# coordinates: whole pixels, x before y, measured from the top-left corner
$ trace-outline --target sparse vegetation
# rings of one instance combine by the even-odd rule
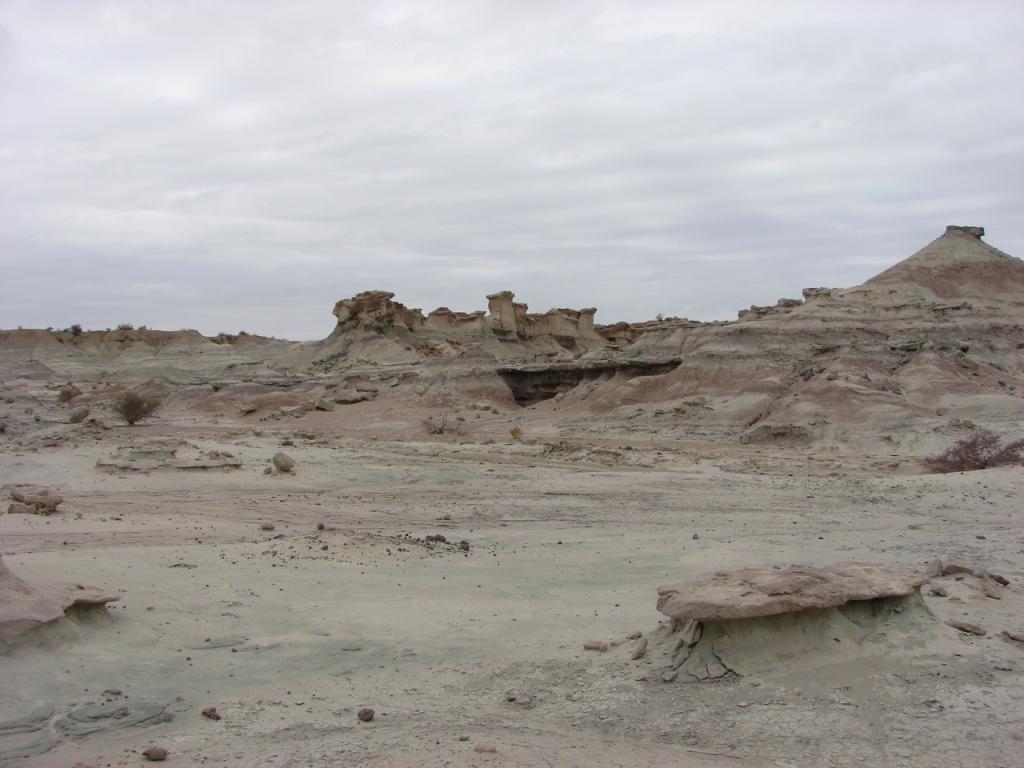
[[[72,324],[69,329],[73,337],[77,337],[82,335],[83,329],[80,324]]]
[[[942,453],[923,460],[924,466],[934,473],[943,473],[971,471],[1016,464],[1024,464],[1024,439],[1020,439],[1004,444],[999,436],[987,430],[979,429],[959,441]]]
[[[148,396],[132,391],[128,391],[117,397],[114,402],[114,410],[130,426],[135,424],[139,421],[153,415],[162,403],[161,398],[154,396]]]
[[[517,441],[521,440],[522,436],[522,429],[517,425],[511,428],[510,433],[513,440]]]
[[[117,325],[117,331],[129,331],[134,330],[134,325],[129,323],[121,323]]]
[[[423,424],[428,434],[436,435],[449,434],[457,434],[459,430],[459,423],[454,421],[449,421],[447,413],[435,417],[429,417],[423,420]]]

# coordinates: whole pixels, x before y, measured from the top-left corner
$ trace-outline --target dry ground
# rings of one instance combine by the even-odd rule
[[[99,442],[0,454],[0,483],[39,483],[62,491],[67,501],[56,517],[0,515],[0,550],[11,569],[28,580],[65,580],[116,588],[124,595],[108,619],[79,626],[76,635],[0,657],[0,723],[52,708],[54,718],[90,702],[165,705],[171,722],[127,726],[132,717],[98,720],[92,734],[57,739],[49,727],[16,737],[56,745],[37,757],[0,757],[6,766],[139,765],[141,749],[161,743],[175,766],[878,766],[1024,766],[1023,647],[1001,638],[1000,629],[1024,630],[1024,533],[1019,519],[1024,477],[1018,468],[947,476],[890,475],[806,453],[701,445],[640,445],[612,456],[530,443],[431,441],[425,436],[370,441],[327,435],[302,440],[284,425],[257,434],[234,426],[156,424],[107,433]],[[936,617],[935,635],[892,655],[809,669],[794,660],[775,675],[698,684],[660,681],[663,659],[629,660],[630,643],[601,654],[582,651],[582,641],[655,630],[661,617],[654,608],[656,586],[736,567],[860,560],[924,566],[934,558],[989,569],[1011,579],[1002,601],[984,597],[968,580],[944,579],[950,597],[926,597]],[[94,464],[126,440],[141,442],[171,435],[237,455],[244,466],[231,471],[103,473]],[[294,475],[264,475],[262,470],[285,436],[298,466]],[[963,636],[940,623],[950,616],[986,626],[986,637]],[[360,706],[377,710],[373,723],[357,721]],[[215,705],[224,718],[216,723],[199,712]],[[442,534],[454,545],[422,542],[427,534]],[[476,744],[493,744],[495,753],[474,752]]]

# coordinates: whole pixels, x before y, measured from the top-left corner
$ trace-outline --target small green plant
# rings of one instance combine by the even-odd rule
[[[1003,445],[1000,437],[988,430],[978,429],[968,436],[960,440],[942,453],[923,460],[924,466],[934,473],[943,473],[971,471],[1016,464],[1024,464],[1024,439],[1015,440]]]
[[[517,441],[521,440],[523,434],[521,429],[518,425],[511,427],[510,433],[513,440]]]
[[[114,402],[114,410],[130,427],[139,421],[153,415],[162,403],[161,398],[154,396],[147,396],[136,392],[128,391],[117,397]]]

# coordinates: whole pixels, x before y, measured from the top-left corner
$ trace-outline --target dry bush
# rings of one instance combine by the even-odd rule
[[[428,434],[436,435],[449,434],[457,434],[459,430],[459,426],[457,422],[447,420],[449,416],[445,413],[438,417],[428,417],[423,420],[423,424]]]
[[[521,440],[522,436],[522,429],[518,426],[513,426],[510,431],[510,434],[513,440],[517,441]]]
[[[159,397],[142,395],[136,392],[129,391],[122,394],[114,401],[114,411],[129,425],[133,425],[137,422],[152,415],[158,409],[162,402]]]
[[[940,454],[924,459],[922,464],[932,472],[944,473],[970,471],[1015,464],[1024,464],[1024,440],[1018,439],[1002,446],[1000,437],[987,430],[976,430],[970,435],[962,439]]]

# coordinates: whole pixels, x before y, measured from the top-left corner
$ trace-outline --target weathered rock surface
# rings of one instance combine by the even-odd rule
[[[775,615],[804,610],[829,608],[855,601],[907,596],[914,593],[929,579],[925,573],[912,569],[861,563],[845,563],[830,567],[792,566],[782,569],[748,569],[716,574],[713,578],[658,587],[657,609],[677,621],[743,619]]]
[[[107,471],[126,472],[145,472],[163,470],[198,470],[231,469],[240,467],[242,462],[231,454],[223,451],[203,451],[184,441],[168,442],[131,446],[120,446],[111,457],[97,459],[96,467]]]
[[[107,603],[118,601],[120,597],[97,588],[71,584],[32,585],[14,575],[0,559],[0,648],[11,645],[22,636],[39,627],[64,618],[69,611],[77,609],[103,608]]]
[[[63,502],[63,497],[45,488],[34,488],[30,489],[10,489],[10,496],[13,501],[7,511],[12,514],[27,514],[50,515],[56,513]]]

